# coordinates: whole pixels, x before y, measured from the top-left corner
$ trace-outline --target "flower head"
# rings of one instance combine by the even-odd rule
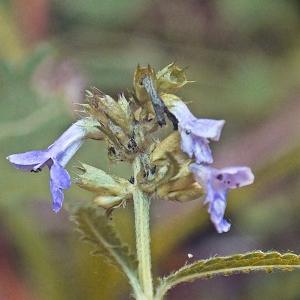
[[[208,205],[208,212],[210,213],[210,217],[216,228],[216,230],[220,233],[229,231],[231,225],[228,221],[224,219],[224,215],[226,207],[227,202],[226,198],[228,190],[252,184],[254,180],[254,176],[250,168],[246,167],[230,167],[221,169],[217,169],[209,166],[200,165],[194,163],[190,165],[190,170],[194,175],[195,179],[205,188],[206,195],[204,203]]]
[[[63,190],[69,188],[71,184],[71,179],[69,174],[64,168],[69,161],[81,146],[85,138],[90,137],[95,138],[99,138],[95,132],[93,120],[87,118],[78,121],[68,128],[54,143],[44,150],[36,150],[23,153],[15,154],[8,156],[7,159],[17,168],[22,170],[35,172],[39,171],[46,166],[50,169],[50,189],[52,196],[53,203],[52,208],[54,212],[58,212],[61,209],[64,197]]]
[[[222,129],[225,123],[225,120],[201,119],[196,118],[189,110],[185,103],[178,99],[173,98],[173,101],[168,101],[173,95],[163,95],[163,99],[166,100],[165,102],[170,112],[175,116],[178,121],[178,129],[180,133],[181,137],[181,147],[182,151],[188,154],[191,159],[194,156],[197,163],[211,164],[213,161],[211,150],[209,146],[209,140],[218,141],[220,137]],[[169,99],[166,99],[167,96]]]

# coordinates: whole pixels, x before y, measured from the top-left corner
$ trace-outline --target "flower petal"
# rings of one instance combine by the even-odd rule
[[[194,119],[192,123],[191,130],[193,135],[204,138],[208,138],[214,141],[218,141],[220,137],[225,121],[223,120],[203,119]]]
[[[209,146],[209,142],[204,138],[196,137],[198,138],[194,138],[194,148],[193,150],[196,161],[196,163],[200,164],[201,163],[209,164],[213,163],[213,159],[211,150]]]
[[[178,125],[181,137],[181,147],[182,151],[188,154],[191,159],[194,155],[197,163],[211,164],[213,160],[212,154],[209,145],[209,139],[216,141],[218,141],[220,137],[222,129],[225,123],[225,120],[201,119],[196,118],[189,110],[185,103],[178,100],[173,103],[170,109],[170,112],[175,115],[175,116],[178,121]]]
[[[228,231],[230,227],[230,225],[224,218],[225,211],[227,203],[226,202],[226,193],[222,194],[216,193],[215,192],[213,197],[206,201],[209,202],[209,206],[208,211],[210,215],[210,218],[219,233],[226,231]]]
[[[69,173],[55,160],[53,160],[53,163],[51,167],[50,168],[50,178],[53,184],[54,185],[58,188],[63,189],[68,189],[71,185],[71,179]]]
[[[82,141],[85,137],[87,133],[87,129],[84,127],[85,121],[85,119],[82,119],[71,125],[55,142],[48,147],[48,150],[52,157],[55,157],[61,153],[65,152],[65,151],[75,143],[75,145],[78,141]]]
[[[56,154],[55,158],[59,163],[61,166],[65,166],[69,161],[75,154],[81,146],[83,142],[83,140],[78,140],[69,146],[65,151],[58,154],[58,155]]]
[[[226,206],[226,198],[221,198],[216,195],[217,196],[213,199],[210,199],[209,212],[211,214],[211,218],[214,223],[219,223],[223,218],[225,212]]]
[[[213,168],[196,163],[192,163],[189,165],[189,169],[193,174],[197,182],[198,182],[206,188],[207,187],[212,185],[210,184],[209,184],[211,180],[211,175]]]
[[[230,230],[231,226],[231,225],[226,219],[222,219],[222,221],[220,223],[216,224],[214,224],[216,229],[218,233],[222,233],[227,232]]]
[[[183,152],[187,153],[191,159],[194,153],[194,143],[192,135],[188,132],[180,128],[179,131],[180,131],[181,139],[181,148]]]
[[[221,185],[224,189],[228,189],[228,188],[232,189],[245,186],[253,183],[254,179],[254,176],[250,168],[246,167],[230,167],[228,168],[224,168],[219,170],[215,169],[214,171],[214,175],[216,183],[216,185]]]
[[[52,210],[56,213],[58,213],[62,207],[63,202],[64,198],[64,194],[61,188],[57,187],[53,181],[51,179],[50,181],[50,189],[52,197]]]
[[[8,156],[7,158],[16,168],[21,169],[27,171],[33,170],[36,167],[43,164],[49,159],[47,150],[38,150],[36,151],[31,151],[23,153],[15,154]]]
[[[184,124],[188,123],[195,118],[188,108],[186,104],[182,101],[174,101],[174,102],[171,108],[170,107],[170,112],[175,116],[179,123],[181,123],[184,127]]]

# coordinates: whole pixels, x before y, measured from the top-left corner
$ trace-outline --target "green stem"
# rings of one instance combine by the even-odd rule
[[[135,220],[135,225],[136,243],[138,262],[138,270],[139,280],[147,300],[153,300],[153,283],[151,269],[151,262],[150,239],[149,216],[150,205],[150,201],[142,191],[136,186],[133,193],[134,206]],[[135,178],[140,168],[140,162],[136,160],[134,168]]]

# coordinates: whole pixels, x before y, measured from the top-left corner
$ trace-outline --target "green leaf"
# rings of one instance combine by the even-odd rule
[[[74,214],[73,219],[77,225],[77,229],[81,234],[81,240],[86,241],[94,245],[93,255],[103,255],[110,263],[119,267],[129,279],[130,284],[131,284],[136,295],[142,294],[137,277],[137,261],[134,255],[130,253],[128,246],[123,244],[116,234],[114,229],[107,217],[102,214],[98,210],[90,208],[81,208]]]
[[[226,276],[238,273],[248,273],[254,271],[262,271],[271,272],[275,269],[285,271],[291,271],[296,268],[300,268],[300,256],[292,253],[286,253],[282,254],[277,252],[265,252],[257,251],[244,254],[240,254],[224,257],[215,257],[210,259],[197,261],[189,265],[183,267],[174,273],[162,279],[158,288],[155,299],[161,299],[167,291],[176,285],[185,282],[190,282],[196,279],[204,279],[211,278],[218,275],[222,275]]]

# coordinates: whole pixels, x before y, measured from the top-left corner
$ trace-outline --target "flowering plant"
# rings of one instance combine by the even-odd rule
[[[254,176],[250,168],[245,166],[234,166],[217,169],[213,165],[213,157],[209,142],[219,140],[225,121],[198,118],[193,115],[183,100],[173,93],[189,83],[184,70],[173,63],[156,73],[152,67],[137,67],[133,81],[133,89],[126,94],[121,94],[116,100],[96,88],[92,88],[86,92],[86,104],[81,104],[83,118],[71,125],[54,143],[44,150],[36,150],[8,156],[10,163],[17,168],[26,171],[39,172],[46,166],[50,169],[50,189],[52,197],[52,210],[57,213],[62,208],[64,196],[63,191],[71,186],[70,176],[65,167],[86,139],[95,139],[105,142],[109,159],[114,162],[124,161],[132,165],[132,173],[130,178],[122,178],[85,164],[79,165],[76,182],[80,187],[94,193],[95,197],[89,207],[79,207],[73,216],[75,222],[84,239],[95,245],[95,254],[103,254],[121,269],[127,277],[136,299],[162,299],[168,290],[179,283],[218,275],[259,270],[269,271],[274,268],[284,270],[300,267],[300,256],[291,253],[265,252],[259,251],[225,257],[215,257],[194,262],[161,279],[154,288],[151,266],[149,213],[150,203],[157,199],[183,202],[194,200],[203,201],[207,206],[211,221],[218,233],[228,232],[231,225],[224,216],[227,202],[227,194],[229,190],[253,184]],[[124,206],[133,201],[135,221],[136,255],[127,248],[115,232],[107,215],[114,210]],[[161,127],[168,125],[172,123],[173,131],[161,141],[158,137]]]

